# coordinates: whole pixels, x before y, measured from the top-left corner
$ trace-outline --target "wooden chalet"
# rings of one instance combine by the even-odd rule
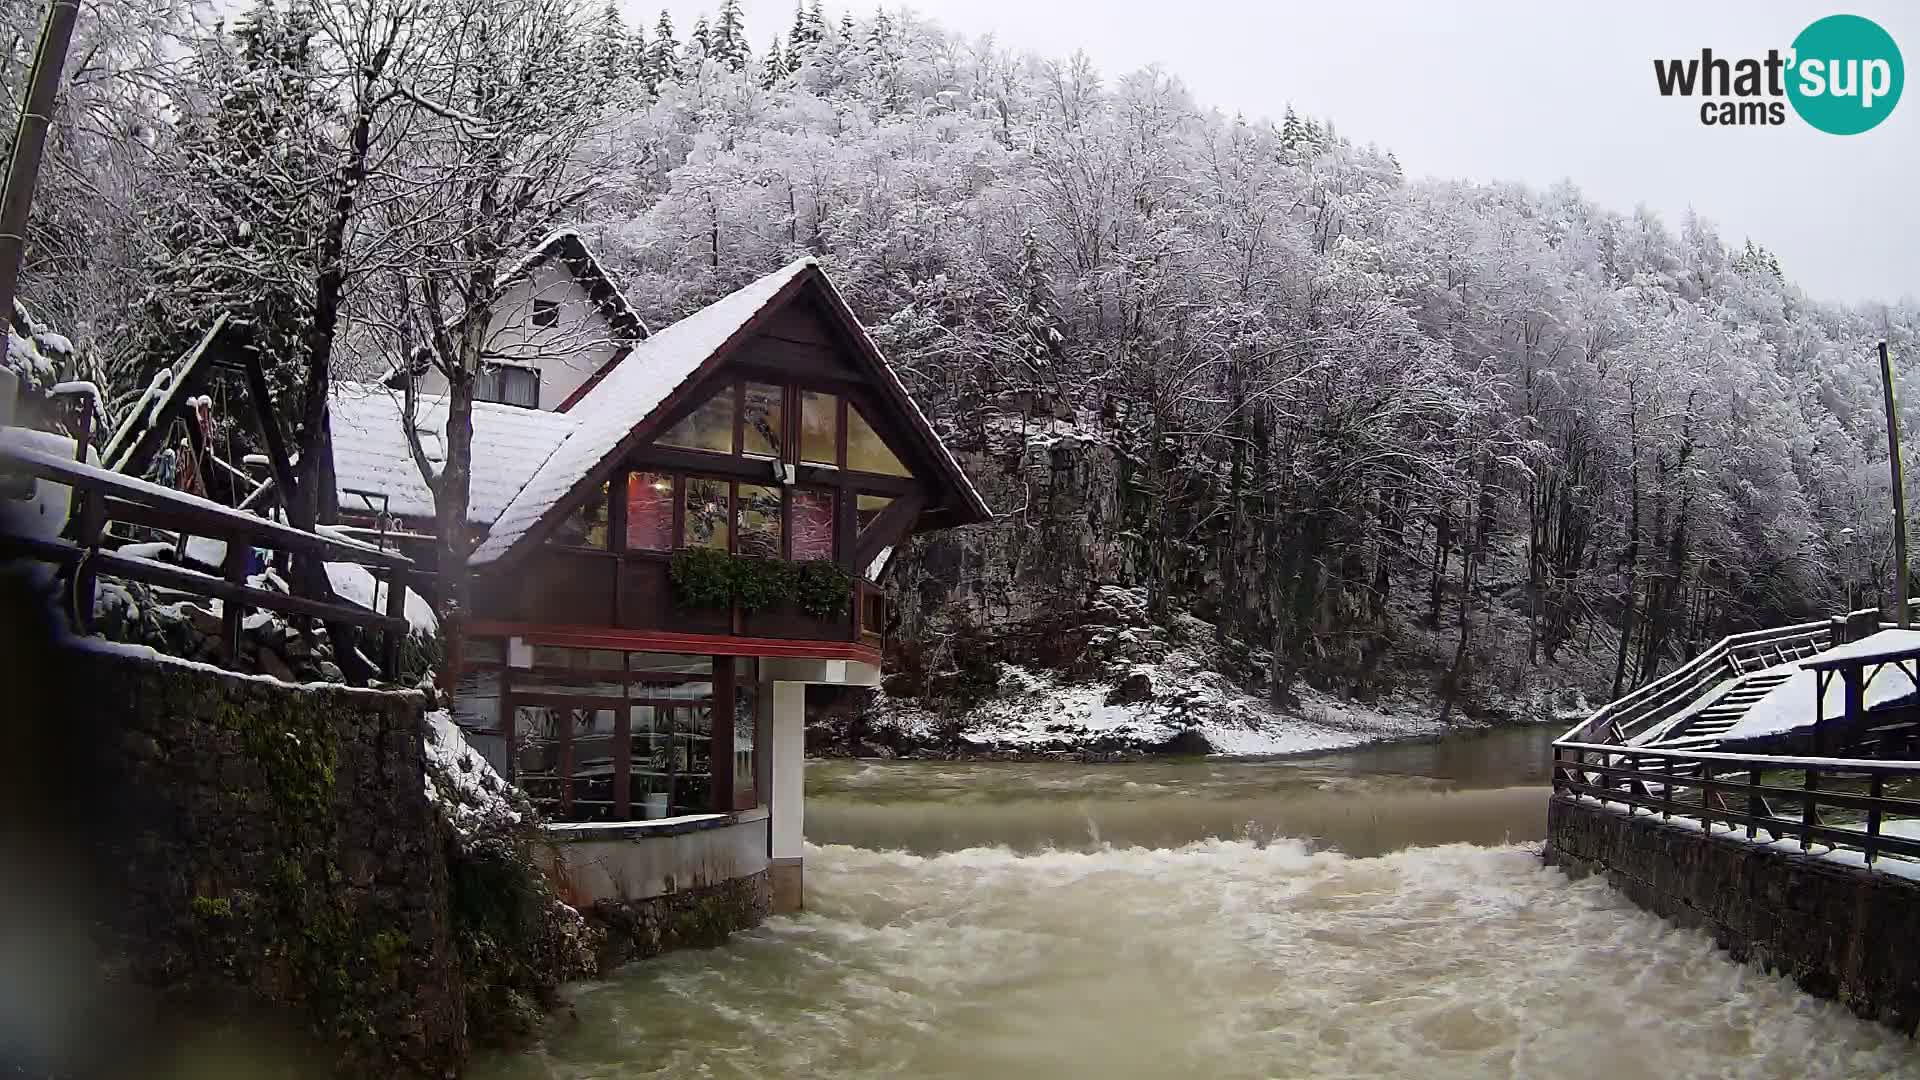
[[[449,644],[455,715],[470,741],[557,821],[555,867],[581,900],[768,872],[777,908],[798,906],[804,685],[878,683],[893,555],[914,532],[986,521],[991,514],[824,272],[812,259],[798,260],[650,336],[590,283],[599,271],[571,249],[552,293],[523,289],[526,310],[507,309],[502,319],[538,317],[619,341],[603,364],[547,409],[544,394],[476,404],[471,524],[483,537],[473,555],[473,607],[463,641]],[[430,533],[433,505],[405,449],[395,372],[379,383],[340,385],[332,401],[335,490],[342,520],[404,538]],[[754,595],[715,601],[711,582],[716,566],[764,583]],[[423,386],[418,424],[432,454],[446,402]],[[686,848],[680,855],[646,849],[649,837]],[[844,589],[844,602],[822,602],[822,590]],[[791,586],[800,578],[812,584],[804,603]],[[523,342],[531,335],[509,324],[505,336]],[[508,392],[512,377],[487,384]],[[689,582],[706,573],[707,592]]]

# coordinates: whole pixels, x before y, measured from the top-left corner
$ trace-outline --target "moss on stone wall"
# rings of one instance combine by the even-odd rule
[[[162,994],[170,1011],[210,1026],[259,1022],[244,1015],[266,1006],[333,1056],[335,1072],[363,1076],[442,1075],[465,1059],[466,1045],[457,960],[447,930],[445,877],[437,821],[424,792],[418,696],[293,687],[115,654],[75,650],[66,658],[83,707],[114,718],[119,738],[106,771],[109,858],[121,867],[127,893],[104,927],[117,970]]]
[[[767,872],[638,900],[601,900],[586,913],[591,921],[605,930],[601,964],[606,969],[680,948],[712,947],[724,944],[733,932],[756,926],[769,915],[771,892]]]

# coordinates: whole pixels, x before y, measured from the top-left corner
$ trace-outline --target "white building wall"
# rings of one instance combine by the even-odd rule
[[[487,337],[488,355],[502,362],[537,368],[541,373],[539,408],[552,411],[609,361],[622,344],[586,291],[560,260],[552,259],[543,263],[510,289],[497,306]],[[533,325],[534,301],[558,301],[557,322],[552,328]],[[437,369],[420,378],[421,391],[440,395],[448,391],[447,381]]]

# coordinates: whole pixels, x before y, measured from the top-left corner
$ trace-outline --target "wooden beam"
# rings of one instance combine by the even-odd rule
[[[859,533],[854,545],[854,565],[857,573],[864,573],[864,569],[887,547],[896,546],[905,539],[926,503],[925,497],[918,494],[907,494],[895,498]]]
[[[223,312],[215,321],[196,347],[186,355],[160,399],[149,411],[150,419],[144,428],[137,426],[138,410],[109,445],[101,460],[110,470],[140,476],[166,439],[168,423],[183,401],[200,383],[211,358],[216,338],[223,335],[229,319]]]
[[[556,624],[474,619],[465,624],[469,637],[519,637],[532,643],[561,647],[728,656],[811,659],[839,659],[879,665],[882,657],[877,649],[842,640],[760,638],[736,635],[691,634],[621,629],[594,625]]]

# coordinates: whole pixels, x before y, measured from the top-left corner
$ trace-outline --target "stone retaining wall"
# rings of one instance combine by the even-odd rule
[[[1739,962],[1788,975],[1807,992],[1844,1003],[1857,1014],[1914,1035],[1920,1022],[1920,881],[1748,843],[1733,837],[1711,835],[1647,815],[1632,815],[1559,794],[1550,804],[1546,860],[1576,876],[1599,872],[1637,905],[1683,926],[1704,929]]]
[[[286,685],[97,647],[60,649],[70,708],[99,719],[104,886],[113,896],[97,917],[101,950],[116,981],[156,990],[169,1012],[209,1028],[265,1022],[310,1037],[319,1054],[337,1058],[329,1071],[364,1076],[441,1076],[458,1066],[467,1053],[459,967],[450,937],[444,836],[423,789],[421,698],[415,694]]]

